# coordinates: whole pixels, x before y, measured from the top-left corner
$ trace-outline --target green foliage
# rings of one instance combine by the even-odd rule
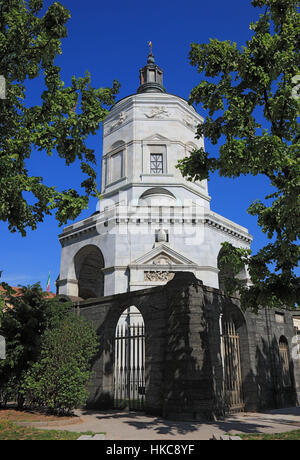
[[[67,36],[66,23],[71,16],[69,11],[58,2],[52,3],[46,12],[42,15],[43,0],[0,0],[0,74],[6,78],[6,100],[0,100],[0,220],[8,222],[9,229],[13,232],[18,231],[24,236],[27,228],[35,229],[38,223],[55,210],[56,217],[61,225],[66,223],[68,219],[75,219],[88,204],[89,195],[98,196],[95,168],[96,158],[93,151],[86,146],[86,141],[89,135],[94,135],[108,112],[106,107],[112,106],[120,85],[115,80],[111,88],[92,88],[90,75],[80,78],[73,77],[70,86],[66,86],[60,77],[60,68],[54,64],[56,56],[61,54],[61,40]],[[31,176],[26,165],[34,149],[50,156],[55,152],[69,165],[79,159],[83,173],[88,175],[81,185],[85,191],[82,195],[75,189],[59,191],[53,186],[48,186],[43,183],[43,178]],[[44,77],[44,89],[41,95],[41,104],[31,106],[27,96],[26,85],[28,81]]]
[[[68,413],[73,409],[86,402],[88,395],[86,388],[90,375],[90,362],[97,350],[97,335],[92,326],[84,320],[70,313],[56,328],[46,331],[43,337],[40,360],[32,365],[26,374],[23,381],[22,390],[25,400],[25,404],[31,407],[43,407],[56,413]]]
[[[225,249],[234,264],[237,258],[248,265],[253,286],[242,291],[242,301],[245,308],[263,306],[294,306],[300,297],[300,283],[295,271],[300,259],[299,237],[300,225],[300,133],[297,118],[299,114],[300,96],[293,97],[294,77],[300,74],[299,65],[300,21],[297,9],[299,2],[294,0],[253,0],[251,5],[265,9],[259,21],[250,25],[253,35],[242,49],[238,49],[237,45],[229,41],[222,42],[216,39],[207,44],[191,44],[190,63],[211,80],[205,80],[192,90],[189,103],[201,104],[210,113],[205,122],[197,128],[197,137],[205,136],[215,145],[220,143],[219,156],[215,157],[203,149],[193,151],[191,155],[180,162],[178,166],[184,176],[191,180],[202,180],[208,178],[210,173],[218,171],[221,176],[234,177],[249,174],[266,176],[274,189],[273,194],[251,204],[248,212],[258,218],[258,223],[271,242],[253,256],[241,254],[232,246]],[[259,122],[260,114],[265,121],[264,128]]]
[[[50,430],[48,429],[44,430],[22,426],[20,426],[16,423],[14,423],[7,421],[0,421],[0,441],[5,440],[41,440],[45,441],[54,440],[77,440],[80,436],[85,435],[94,435],[97,433],[89,432],[74,432],[58,430]]]
[[[287,440],[291,441],[300,440],[300,430],[295,430],[291,431],[272,434],[252,433],[243,434],[239,433],[239,435],[242,439],[243,440],[255,440],[253,441],[260,440],[264,441],[266,440],[270,441],[271,440]]]
[[[1,326],[2,318],[5,305],[5,293],[0,291],[0,328]],[[2,275],[2,271],[0,271],[0,279]]]
[[[3,314],[1,328],[6,339],[6,360],[0,360],[0,403],[5,403],[9,400],[18,400],[20,407],[23,402],[21,397],[20,388],[24,372],[35,362],[40,358],[41,338],[44,332],[48,329],[56,327],[64,317],[66,312],[70,310],[70,305],[66,303],[62,303],[55,299],[47,299],[39,284],[22,288],[22,295],[14,298],[7,289],[6,301],[8,306]]]
[[[239,279],[237,275],[241,272],[248,263],[251,250],[241,248],[237,248],[233,247],[230,243],[224,242],[218,258],[218,267],[222,276],[222,288],[226,295],[231,295],[235,292],[242,292],[245,288],[245,280]]]
[[[24,405],[43,407],[57,413],[69,412],[75,407],[84,403],[87,397],[86,385],[90,376],[90,362],[97,349],[97,338],[96,333],[91,325],[71,312],[71,305],[67,303],[62,303],[55,299],[49,299],[43,292],[39,284],[23,288],[20,296],[14,297],[10,288],[6,285],[6,308],[3,315],[2,328],[7,342],[6,359],[0,361],[0,404],[5,404],[10,400],[18,400],[19,409]]]

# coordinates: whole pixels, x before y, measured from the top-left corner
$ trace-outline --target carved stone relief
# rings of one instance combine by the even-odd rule
[[[121,112],[118,116],[117,119],[110,123],[106,128],[104,133],[105,135],[111,132],[115,129],[123,124],[126,120],[128,116],[125,112]]]
[[[144,280],[146,281],[155,282],[159,281],[160,282],[166,282],[172,280],[175,274],[175,272],[163,271],[145,271],[144,274]]]
[[[193,118],[188,116],[183,119],[183,120],[187,127],[194,131],[196,130],[197,124]]]
[[[165,256],[159,255],[161,256],[157,256],[152,262],[153,265],[171,265],[175,263],[171,260],[171,259],[166,256]]]
[[[169,112],[162,106],[158,107],[153,107],[150,113],[144,113],[144,115],[148,118],[156,118],[160,119],[165,118],[170,116]]]

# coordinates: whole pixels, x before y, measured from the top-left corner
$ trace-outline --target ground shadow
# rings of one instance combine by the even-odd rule
[[[217,429],[226,432],[259,433],[274,427],[274,424],[293,427],[296,429],[300,424],[300,408],[290,408],[277,411],[270,411],[262,414],[250,413],[242,413],[227,417],[214,422],[185,422],[166,420],[159,417],[152,417],[140,412],[128,411],[130,412],[108,411],[86,411],[81,415],[92,415],[98,420],[104,422],[108,420],[119,420],[121,425],[124,424],[136,429],[138,433],[143,430],[152,431],[159,435],[171,435],[175,437],[178,435],[189,435],[202,429]],[[277,418],[273,416],[279,414],[292,416],[285,418]],[[299,414],[299,419],[294,420]]]

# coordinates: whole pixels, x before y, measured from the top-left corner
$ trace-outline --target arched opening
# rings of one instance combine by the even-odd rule
[[[281,379],[281,383],[284,388],[288,388],[292,387],[292,386],[290,367],[289,350],[287,338],[283,336],[281,336],[279,340],[279,349],[280,363]]]
[[[145,406],[145,330],[143,317],[140,312],[134,305],[125,310],[120,317],[116,327],[114,357],[114,407],[121,409],[127,408],[133,410],[143,410]]]
[[[82,248],[76,255],[74,260],[76,277],[78,281],[78,296],[84,299],[99,297],[104,296],[104,276],[103,272],[104,264],[104,259],[102,253],[99,248],[93,245],[89,245]]]

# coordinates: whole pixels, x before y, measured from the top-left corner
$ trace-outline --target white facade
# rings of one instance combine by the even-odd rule
[[[101,190],[103,198],[100,202],[100,212],[86,219],[65,228],[60,237],[62,248],[61,266],[58,284],[59,294],[85,298],[102,295],[110,295],[164,284],[173,277],[176,271],[191,271],[208,286],[219,288],[217,261],[222,242],[227,241],[238,247],[249,248],[252,239],[246,229],[211,211],[207,182],[193,183],[184,179],[176,166],[179,160],[187,156],[192,149],[204,146],[204,141],[195,139],[196,125],[203,122],[203,118],[182,98],[155,89],[150,92],[142,92],[126,97],[113,106],[103,125],[102,185]]]

